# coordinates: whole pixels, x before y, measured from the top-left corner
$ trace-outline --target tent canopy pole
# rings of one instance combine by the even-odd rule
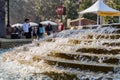
[[[99,25],[99,15],[97,13],[97,25]]]
[[[79,14],[79,20],[80,18],[79,22],[79,26],[81,26],[81,14]]]
[[[120,15],[119,17],[119,24],[120,22]]]

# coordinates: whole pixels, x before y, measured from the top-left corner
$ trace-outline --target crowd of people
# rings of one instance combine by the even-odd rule
[[[31,37],[36,38],[38,38],[38,40],[43,39],[45,33],[47,33],[47,35],[51,35],[52,32],[53,34],[53,29],[51,24],[50,23],[45,27],[41,24],[38,25],[38,27],[30,27],[29,20],[30,19],[25,19],[23,26],[23,33],[26,38],[26,39],[30,39]]]
[[[29,23],[31,21],[28,19],[26,19],[25,18],[24,23],[21,29],[19,28],[18,30],[18,27],[14,27],[14,33],[18,33],[20,35],[18,36],[23,36],[27,39],[31,39],[31,38],[40,40],[44,38],[44,35],[48,35],[48,36],[55,32],[55,30],[53,30],[53,27],[49,22],[47,26],[43,26],[42,24],[37,25],[39,26],[31,27]],[[64,29],[64,25],[62,23],[61,26],[58,26],[58,31],[62,31]]]

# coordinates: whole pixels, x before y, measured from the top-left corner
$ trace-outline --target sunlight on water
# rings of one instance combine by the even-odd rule
[[[88,29],[69,30],[65,30],[59,33],[56,33],[51,35],[47,37],[42,41],[40,41],[34,40],[32,44],[28,44],[20,47],[17,47],[10,51],[6,52],[1,56],[0,61],[0,79],[4,80],[18,80],[16,79],[24,80],[22,79],[29,80],[51,80],[53,79],[62,80],[63,76],[66,80],[68,79],[69,80],[70,75],[72,80],[88,80],[86,79],[93,80],[111,80],[111,79],[115,80],[120,79],[119,74],[119,70],[120,64],[119,66],[120,50],[120,34],[118,33],[117,32],[118,28],[115,28],[111,26],[106,27],[102,27],[100,26],[95,29],[88,27]],[[84,65],[84,67],[81,66]]]

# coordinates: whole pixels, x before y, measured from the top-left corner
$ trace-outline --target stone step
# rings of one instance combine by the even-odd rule
[[[75,80],[80,80],[82,78],[82,76],[87,77],[88,80],[90,77],[89,76],[93,76],[96,77],[96,80],[101,80],[102,78],[106,78],[107,80],[113,80],[115,77],[116,79],[120,79],[120,77],[119,76],[115,76],[113,74],[95,73],[94,72],[86,72],[86,71],[67,70],[67,69],[62,69],[62,73],[59,73],[55,71],[46,72],[44,73],[45,75],[50,75],[53,74],[52,76],[49,77],[52,77],[52,79],[55,79],[56,77],[59,77],[57,78],[58,79],[60,78],[60,80],[62,79],[62,80],[64,80],[65,78],[67,78],[67,80],[69,79],[69,80],[73,80],[73,77]],[[61,76],[64,75],[64,77]],[[54,77],[53,75],[55,75]],[[85,78],[84,80],[86,80]],[[38,73],[39,74],[39,73]],[[78,77],[79,76],[79,77]],[[78,79],[79,78],[79,79]]]
[[[109,24],[97,25],[91,25],[93,26],[89,25],[91,26],[87,25],[82,28],[84,29],[97,29],[99,27],[103,28],[104,27],[113,27],[119,29],[120,27],[120,23],[111,23],[113,24]]]
[[[111,55],[101,54],[95,55],[97,54],[87,53],[82,53],[78,52],[74,53],[75,52],[71,53],[69,53],[65,52],[67,53],[63,52],[51,52],[48,56],[58,57],[59,58],[71,60],[82,61],[86,61],[86,60],[91,62],[91,61],[99,63],[103,63],[114,64],[119,64],[120,58],[119,60],[120,56],[116,55]]]
[[[119,59],[120,57],[120,55],[106,54],[97,54],[97,55],[93,53],[88,53],[74,52],[69,52],[55,51],[51,51],[50,54],[47,55],[58,55],[60,54],[63,55],[61,54],[65,55],[63,54],[67,55],[78,56],[84,56],[97,57],[101,58],[105,57],[110,58],[114,58]]]
[[[0,38],[0,48],[6,48],[4,49],[8,48],[12,48],[18,46],[20,46],[26,44],[32,43],[33,40],[31,39],[6,39]]]
[[[108,46],[120,46],[120,42],[105,42],[101,45]]]
[[[44,57],[37,57],[44,60],[49,64],[52,65],[56,65],[56,64],[60,66],[74,68],[80,68],[82,70],[88,70],[86,69],[97,72],[102,71],[103,72],[114,71],[114,68],[120,68],[120,65],[109,64],[101,63],[86,62],[83,62],[71,60],[62,59],[48,56]]]
[[[120,45],[120,39],[71,39],[68,41],[68,44],[81,44],[81,43],[89,43],[89,44],[92,44],[94,42],[100,43],[101,45],[108,45],[109,46],[110,45],[110,46],[119,46]],[[109,44],[109,45],[108,44]]]
[[[98,48],[98,47],[94,47],[92,48],[92,47],[85,47],[85,48],[81,48],[76,50],[76,52],[81,52],[81,53],[94,53],[94,54],[113,54],[114,56],[115,54],[119,54],[120,53],[120,48],[119,47],[107,47],[107,48],[104,48],[104,47]],[[110,49],[109,48],[110,48]],[[109,50],[108,50],[109,49]]]
[[[93,38],[98,39],[119,39],[120,38],[120,34],[86,34],[87,39],[95,39]]]

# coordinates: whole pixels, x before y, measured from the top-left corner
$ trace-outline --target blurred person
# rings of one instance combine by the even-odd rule
[[[53,31],[52,25],[49,23],[48,22],[48,26],[46,26],[45,30],[47,34],[47,35],[51,35],[51,34]]]
[[[59,26],[59,31],[65,30],[64,29],[64,24],[62,22]]]
[[[28,38],[30,39],[32,36],[32,27],[29,27]]]
[[[21,35],[20,37],[20,31],[17,26],[16,26],[11,29],[13,30],[11,34],[11,39],[20,39]]]
[[[32,33],[33,39],[36,39],[37,37],[37,27],[33,27],[32,29]]]
[[[44,26],[41,24],[40,23],[37,30],[38,40],[42,40],[44,36],[45,30]]]
[[[29,40],[30,36],[29,30],[30,32],[29,27],[30,29],[29,19],[25,19],[24,21],[23,28],[24,36],[25,36],[27,40],[28,38]]]

